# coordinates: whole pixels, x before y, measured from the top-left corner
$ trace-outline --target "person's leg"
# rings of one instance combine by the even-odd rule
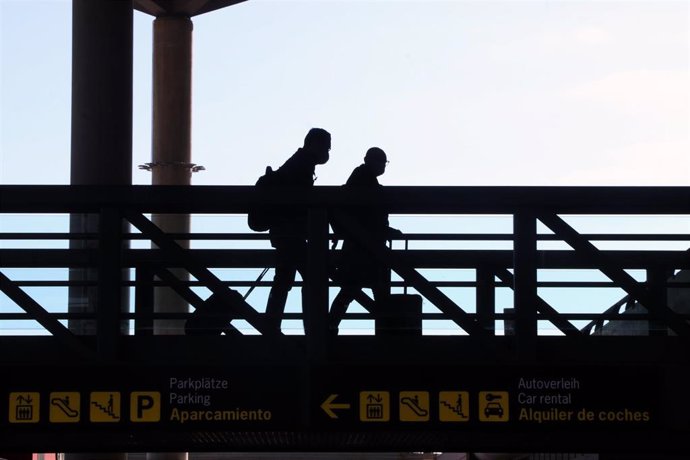
[[[310,328],[309,319],[307,312],[307,301],[306,280],[308,276],[307,271],[307,255],[308,247],[306,241],[298,241],[291,246],[291,260],[293,260],[295,272],[299,272],[302,279],[301,296],[301,300],[303,319],[303,325],[305,334],[309,334],[308,329]],[[293,284],[294,282],[294,271],[293,273]]]
[[[375,282],[372,287],[372,291],[377,307],[379,306],[383,307],[388,303],[388,299],[391,293],[391,287],[390,270],[382,267],[377,267],[377,271],[375,275]]]
[[[282,315],[284,311],[286,301],[289,290],[281,286],[274,284],[270,291],[267,303],[266,312],[267,321],[270,329],[274,332],[280,332],[280,328],[282,320]]]
[[[295,252],[292,244],[288,243],[283,243],[276,246],[276,263],[274,279],[268,298],[266,310],[266,316],[270,327],[274,332],[279,333],[288,294],[294,283],[298,265],[295,259]]]
[[[372,287],[372,291],[375,303],[375,312],[374,316],[377,318],[385,318],[395,313],[391,310],[390,300],[391,290],[390,271],[383,268],[379,267],[377,271],[375,284]]]
[[[349,305],[355,297],[355,295],[359,288],[351,286],[343,286],[334,299],[331,305],[329,317],[329,330],[332,334],[337,335],[339,325],[345,314]]]

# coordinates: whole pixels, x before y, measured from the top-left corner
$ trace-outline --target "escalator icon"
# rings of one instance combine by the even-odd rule
[[[429,410],[429,393],[426,391],[400,391],[399,410],[400,420],[404,422],[424,422],[429,421],[430,417]]]
[[[50,395],[50,404],[49,419],[51,423],[75,423],[80,421],[80,413],[81,400],[79,392],[52,392]]]

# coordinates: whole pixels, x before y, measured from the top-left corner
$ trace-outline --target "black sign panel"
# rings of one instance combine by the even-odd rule
[[[242,430],[265,429],[287,429],[293,426],[295,414],[303,413],[303,380],[295,368],[270,367],[230,368],[112,367],[42,368],[12,368],[11,378],[4,381],[5,427],[21,429],[49,425],[54,428],[116,428],[125,426],[129,429],[143,428],[149,425],[163,425],[167,428],[191,426],[211,429],[220,424],[225,428]]]
[[[626,426],[651,427],[660,424],[659,395],[661,391],[659,373],[651,368],[539,368],[473,367],[385,368],[349,368],[345,370],[325,369],[317,374],[318,399],[323,401],[318,410],[312,407],[312,417],[321,425],[340,428],[373,427],[380,426],[400,428],[421,427],[458,430],[479,428],[489,430],[503,426],[533,428],[547,427],[582,428],[622,427]]]
[[[384,434],[394,440],[387,446],[438,450],[468,448],[483,438],[508,440],[502,450],[519,450],[523,440],[576,439],[578,449],[597,448],[603,436],[614,434],[648,435],[661,433],[683,439],[690,431],[690,398],[682,392],[670,398],[667,394],[669,377],[662,368],[633,366],[581,367],[418,366],[224,367],[81,367],[57,366],[44,368],[26,367],[6,368],[0,387],[0,444],[10,449],[91,450],[226,450],[230,444],[239,449],[280,450],[357,450],[386,447],[377,437]],[[371,445],[339,444],[338,435],[365,434]],[[319,444],[321,439],[337,439],[330,445]],[[283,438],[276,433],[293,434]]]

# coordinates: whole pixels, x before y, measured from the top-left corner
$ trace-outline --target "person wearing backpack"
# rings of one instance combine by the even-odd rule
[[[342,234],[343,239],[341,258],[333,278],[342,287],[332,303],[329,318],[329,329],[332,334],[337,335],[339,324],[349,305],[362,288],[367,287],[372,289],[376,306],[383,306],[387,301],[390,294],[390,269],[376,262],[370,253],[355,239]],[[384,173],[388,162],[385,152],[377,147],[371,147],[366,153],[363,164],[354,169],[344,186],[345,189],[361,191],[373,198],[383,189],[377,178]],[[402,237],[402,232],[389,226],[388,211],[379,207],[365,206],[345,211],[344,215],[358,225],[374,244],[384,246],[388,240]],[[339,232],[337,223],[334,227],[337,236]]]
[[[302,206],[291,206],[275,211],[271,217],[269,232],[270,243],[276,250],[276,262],[275,273],[266,308],[266,314],[270,327],[274,332],[279,333],[288,294],[294,284],[297,271],[304,277],[306,272],[308,209]],[[331,146],[331,134],[322,128],[311,128],[305,137],[303,147],[299,148],[275,173],[274,180],[278,188],[309,189],[313,186],[315,179],[315,166],[327,163]],[[304,294],[302,303],[304,312]]]

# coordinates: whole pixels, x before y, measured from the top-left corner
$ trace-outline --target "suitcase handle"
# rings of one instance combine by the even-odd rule
[[[404,283],[403,284],[403,293],[406,294],[408,293],[408,288],[407,283],[406,283],[403,278]],[[408,239],[403,240],[405,241],[404,248],[407,253],[408,247]]]
[[[261,273],[255,281],[250,287],[248,291],[244,294],[243,299],[246,300],[251,293],[258,285],[263,278],[265,276],[269,269],[268,267],[265,267]]]

